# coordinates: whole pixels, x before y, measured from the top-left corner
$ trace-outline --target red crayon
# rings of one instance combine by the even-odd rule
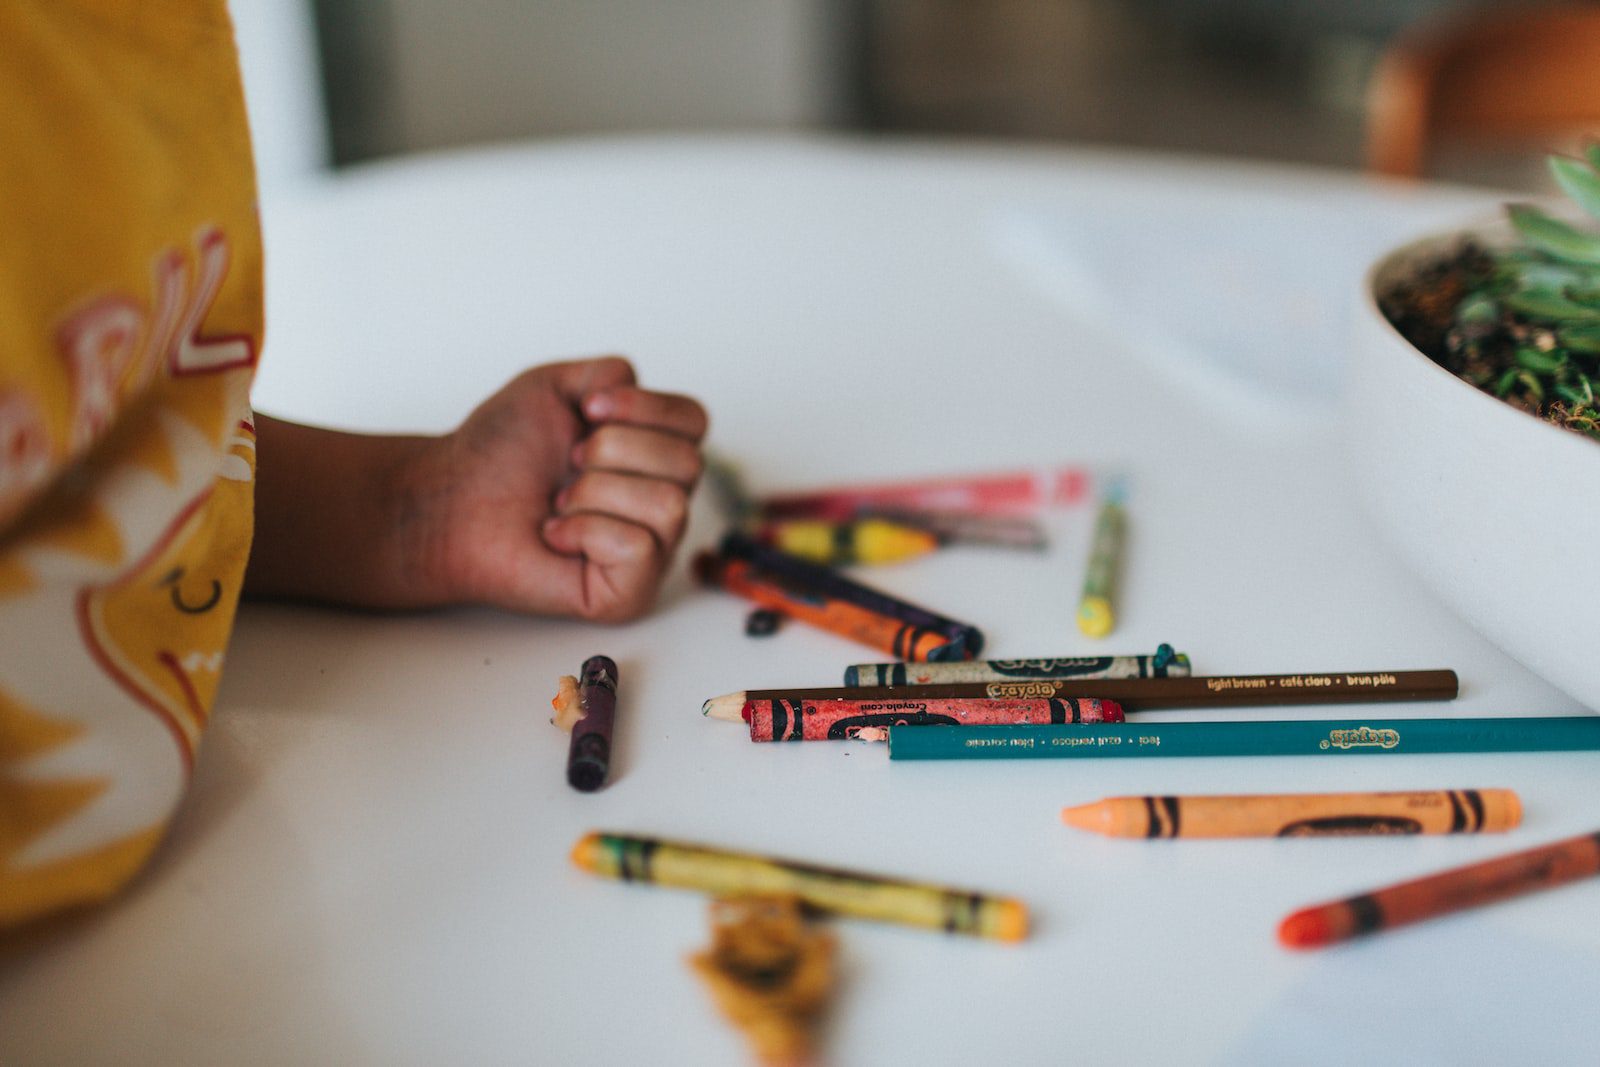
[[[924,662],[939,655],[948,655],[953,645],[960,649],[962,642],[949,634],[911,624],[814,591],[794,588],[779,576],[772,575],[745,560],[702,553],[694,562],[701,581],[719,586],[766,608],[851,639],[911,662]]]
[[[1346,899],[1302,909],[1283,920],[1278,931],[1280,942],[1290,948],[1315,948],[1362,935],[1509,898],[1600,874],[1600,833],[1592,833],[1431,875]]]
[[[921,699],[899,696],[887,699],[858,700],[764,699],[747,701],[741,713],[750,726],[751,740],[756,742],[854,739],[861,730],[906,725],[950,726],[973,725],[1037,725],[1125,721],[1123,711],[1118,703],[1090,698],[1003,699]]]
[[[1090,479],[1087,470],[1077,467],[933,479],[911,482],[848,486],[772,496],[760,502],[762,513],[770,518],[805,517],[841,520],[851,518],[864,509],[900,508],[990,514],[1026,514],[1044,507],[1072,504],[1084,497]]]

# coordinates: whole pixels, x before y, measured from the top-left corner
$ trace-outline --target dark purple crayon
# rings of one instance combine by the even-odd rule
[[[579,681],[579,700],[583,715],[573,726],[566,777],[573,788],[586,792],[595,791],[603,785],[608,774],[617,685],[617,666],[609,657],[597,655],[590,658],[583,665]]]

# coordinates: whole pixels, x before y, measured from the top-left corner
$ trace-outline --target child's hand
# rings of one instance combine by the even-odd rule
[[[701,473],[700,441],[707,428],[707,415],[693,398],[639,389],[629,363],[616,357],[539,366],[521,375],[476,409],[457,431],[440,441],[441,456],[419,504],[434,515],[437,559],[449,598],[485,602],[517,610],[614,622],[635,617],[647,610],[684,531],[689,492]]]
[[[701,471],[700,441],[708,425],[704,410],[691,398],[639,389],[627,360],[611,357],[538,366],[520,375],[477,408],[455,432],[438,438],[351,435],[260,418],[256,537],[246,592],[375,607],[423,607],[459,603],[486,603],[521,611],[613,622],[637,617],[649,607],[683,533],[690,492]]]

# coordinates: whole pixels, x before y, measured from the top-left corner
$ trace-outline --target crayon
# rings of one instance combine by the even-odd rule
[[[1115,703],[1086,698],[1023,700],[932,700],[902,697],[884,701],[755,700],[745,704],[742,714],[749,724],[752,742],[855,739],[862,728],[875,728],[876,733],[889,726],[941,726],[1053,724],[1123,722],[1123,710]]]
[[[982,633],[972,625],[954,620],[854,580],[833,568],[813,563],[790,554],[761,545],[736,531],[724,537],[720,546],[723,557],[743,560],[789,587],[811,594],[850,603],[874,613],[897,619],[912,626],[945,634],[954,645],[942,659],[971,659],[981,651],[984,639]]]
[[[1305,950],[1550,888],[1600,873],[1600,831],[1434,874],[1342,900],[1305,908],[1286,917],[1279,926],[1278,938],[1284,946]]]
[[[1083,634],[1092,638],[1104,638],[1115,626],[1114,597],[1118,570],[1120,565],[1125,532],[1125,523],[1120,490],[1107,495],[1099,513],[1077,614],[1078,627]]]
[[[695,559],[695,571],[703,583],[718,585],[763,607],[895,655],[914,660],[960,654],[964,646],[944,633],[925,629],[856,605],[793,586],[788,580],[756,568],[747,561],[703,553]]]
[[[1019,900],[689,844],[611,833],[589,833],[577,842],[570,856],[575,865],[588,872],[610,878],[704,891],[720,896],[740,894],[792,894],[814,908],[844,915],[1016,942],[1027,936],[1027,909]]]
[[[847,520],[865,509],[897,508],[989,514],[1028,514],[1045,507],[1075,504],[1084,496],[1090,477],[1084,468],[1069,466],[1039,471],[1022,471],[882,484],[845,486],[771,496],[760,502],[763,514],[770,518],[807,517]]]
[[[583,665],[579,681],[579,700],[583,715],[573,726],[567,766],[567,777],[570,785],[579,791],[590,792],[600,789],[608,774],[618,676],[616,664],[609,657],[598,655],[588,659]]]
[[[857,513],[857,518],[879,518],[926,531],[946,545],[976,545],[1038,551],[1048,547],[1048,539],[1044,528],[1038,520],[1024,516],[995,516],[943,511],[926,511],[886,508],[868,508]]]
[[[762,526],[757,533],[761,541],[783,551],[813,562],[832,565],[866,564],[878,565],[905,561],[932,552],[940,547],[939,539],[933,533],[880,519],[869,518],[839,522],[815,519],[795,519],[775,521]]]
[[[1034,679],[990,682],[944,683],[910,687],[827,687],[751,690],[735,692],[705,701],[701,712],[711,717],[740,722],[744,701],[752,699],[895,699],[914,691],[918,697],[949,698],[1029,699],[1052,697],[1093,697],[1117,702],[1128,712],[1177,708],[1256,707],[1439,700],[1455,699],[1459,684],[1453,670],[1414,671],[1275,675],[1251,675],[1090,679]]]
[[[888,740],[891,760],[1027,758],[1131,758],[1154,757],[1320,755],[1339,757],[1481,752],[1567,751],[1600,749],[1600,716],[1538,717],[1365,720],[1240,721],[1154,724],[1110,723],[1087,726],[978,726],[938,730],[890,727]]]
[[[1115,797],[1063,809],[1060,816],[1067,825],[1113,837],[1138,838],[1327,837],[1502,832],[1520,824],[1521,804],[1515,792],[1503,789],[1323,794]]]
[[[998,660],[916,664],[896,663],[862,664],[845,667],[844,686],[918,686],[936,684],[1036,679],[1078,679],[1184,677],[1191,674],[1189,655],[1175,652],[1171,646],[1163,643],[1154,655],[1135,655],[1088,657],[1039,657]]]

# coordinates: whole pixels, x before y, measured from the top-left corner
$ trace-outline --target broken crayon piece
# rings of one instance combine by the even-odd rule
[[[617,686],[617,666],[609,657],[596,655],[583,664],[578,686],[579,700],[583,715],[573,726],[567,766],[567,777],[570,785],[579,791],[591,792],[600,788],[608,775]]]

